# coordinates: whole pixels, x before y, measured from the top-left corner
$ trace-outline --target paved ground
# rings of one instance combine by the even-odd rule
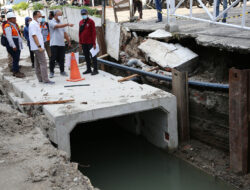
[[[250,31],[228,27],[215,25],[207,23],[184,19],[177,19],[176,21],[179,27],[179,32],[177,33],[181,37],[186,37],[190,36],[196,39],[197,43],[202,45],[207,46],[217,47],[221,49],[225,49],[231,51],[238,51],[244,53],[250,53]],[[145,31],[149,32],[161,28],[165,28],[166,22],[166,15],[164,15],[162,23],[155,23],[156,19],[156,11],[153,9],[147,9],[143,11],[143,18],[141,21],[132,23],[124,23],[124,25],[134,31]],[[193,15],[200,18],[204,18],[208,19],[208,16],[206,15],[204,10],[193,6]],[[117,13],[119,22],[123,22],[128,21],[129,17],[129,12],[127,11]],[[238,7],[230,10],[228,17],[236,15],[241,14],[242,8]],[[107,19],[114,21],[113,9],[107,7]],[[227,20],[228,23],[241,25],[241,18],[232,18]],[[181,8],[176,11],[177,14],[186,15],[189,13],[189,10],[185,8]],[[246,14],[246,26],[250,26],[250,14]],[[249,2],[246,11],[249,12],[250,10],[250,4]],[[208,9],[212,13],[212,7]],[[166,9],[162,11],[166,13]],[[138,16],[138,13],[135,14]]]

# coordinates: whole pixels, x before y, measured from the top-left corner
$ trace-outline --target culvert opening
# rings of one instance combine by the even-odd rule
[[[71,133],[70,137],[71,141],[71,161],[79,163],[79,168],[82,173],[90,178],[93,185],[103,190],[150,190],[154,189],[158,190],[173,189],[185,190],[188,189],[192,190],[197,189],[229,190],[234,189],[229,186],[197,169],[183,161],[172,156],[166,152],[150,143],[141,135],[135,135],[142,131],[135,128],[139,123],[144,126],[151,122],[152,126],[156,127],[153,123],[160,118],[149,119],[154,117],[151,111],[143,113],[146,118],[141,121],[137,120],[138,115],[132,114],[120,117],[105,119],[77,125]],[[169,138],[169,134],[162,132],[162,138]],[[155,110],[158,116],[162,113],[167,114],[159,110]]]

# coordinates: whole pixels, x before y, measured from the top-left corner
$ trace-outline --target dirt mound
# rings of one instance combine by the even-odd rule
[[[82,175],[79,171],[76,163],[71,163],[65,152],[59,150],[53,147],[47,138],[43,134],[38,126],[38,117],[34,119],[11,108],[11,106],[2,101],[0,104],[0,186],[2,190],[10,190],[14,189],[25,190],[32,190],[36,189],[43,190],[51,190],[49,189],[58,190],[64,189],[79,190],[90,190],[95,189],[91,184],[88,178]],[[5,100],[4,96],[0,95],[0,100]]]

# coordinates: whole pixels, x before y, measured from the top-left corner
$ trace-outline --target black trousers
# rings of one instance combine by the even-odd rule
[[[65,51],[65,46],[51,46],[51,57],[49,65],[50,67],[50,72],[53,73],[54,73],[55,63],[57,62],[59,65],[60,71],[61,73],[64,72],[64,67]]]
[[[19,63],[21,51],[18,49],[16,51],[12,50],[14,49],[12,48],[8,46],[7,48],[6,46],[7,51],[12,57],[13,60],[12,65],[12,70],[14,73],[19,72]]]
[[[133,2],[134,6],[134,13],[135,13],[137,9],[140,16],[140,19],[142,19],[142,14],[143,16],[142,9],[142,2],[138,0],[136,0]]]
[[[30,50],[30,56],[32,64],[32,67],[34,67],[34,52]]]
[[[82,44],[83,53],[85,57],[86,63],[87,61],[87,70],[90,71],[91,71],[91,59],[92,59],[94,70],[95,71],[99,70],[97,68],[97,58],[96,56],[94,57],[91,56],[90,49],[94,46],[91,44]]]

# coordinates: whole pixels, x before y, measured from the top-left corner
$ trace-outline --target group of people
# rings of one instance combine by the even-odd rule
[[[33,11],[33,18],[27,17],[25,19],[25,27],[23,33],[30,51],[30,56],[32,65],[35,69],[37,78],[39,82],[47,84],[54,84],[54,82],[48,79],[55,76],[54,70],[57,63],[60,69],[60,76],[69,76],[65,71],[64,65],[65,51],[65,39],[68,43],[68,46],[71,47],[71,41],[64,27],[73,27],[73,24],[67,23],[62,23],[62,11],[58,10],[55,11],[51,11],[47,23],[46,21],[46,17],[43,11]],[[8,52],[12,58],[11,71],[15,77],[20,78],[25,77],[25,74],[20,71],[19,63],[21,51],[23,48],[23,41],[20,29],[16,21],[16,15],[12,12],[7,12],[7,22],[3,26],[3,34],[1,38],[1,44],[5,46]],[[79,24],[79,46],[84,53],[87,64],[87,70],[83,73],[85,74],[91,73],[93,75],[99,74],[98,73],[96,56],[92,57],[90,52],[91,48],[96,48],[96,33],[94,21],[88,17],[88,12],[85,8],[81,10],[82,19]],[[47,69],[47,62],[45,52],[46,51],[49,58],[49,76]],[[91,69],[91,58],[94,66],[94,70]]]
[[[142,19],[143,11],[142,0],[133,0],[133,12],[136,13],[134,12],[138,11],[140,19]],[[156,23],[161,22],[162,22],[162,0],[155,0],[154,3],[155,1],[155,5],[157,12],[157,19]],[[227,0],[217,0],[216,5],[216,16],[218,16],[220,11],[219,10],[221,1],[223,1],[223,10],[226,10],[227,8]],[[224,15],[223,13],[223,17],[222,22],[224,23],[226,22],[227,14],[226,12]]]

